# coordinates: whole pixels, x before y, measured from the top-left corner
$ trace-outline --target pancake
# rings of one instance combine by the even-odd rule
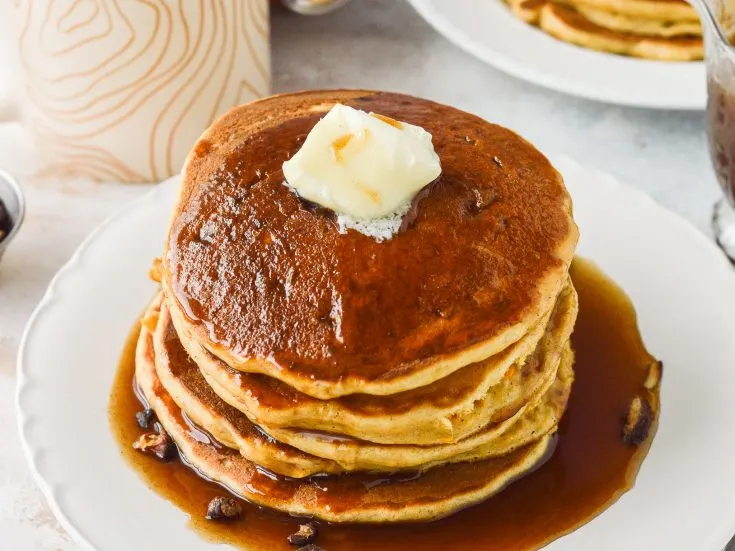
[[[376,445],[338,435],[329,435],[283,429],[265,429],[276,440],[290,444],[297,448],[307,447],[307,457],[296,457],[295,465],[291,466],[287,462],[295,457],[290,453],[274,465],[273,456],[279,450],[267,436],[243,414],[234,410],[214,394],[184,350],[171,325],[165,323],[165,314],[160,314],[153,337],[156,373],[163,387],[177,405],[195,423],[228,447],[240,450],[243,456],[281,474],[299,477],[321,472],[334,473],[343,470],[373,470],[392,471],[411,468],[423,470],[439,464],[482,459],[506,454],[543,436],[554,430],[564,410],[573,379],[572,354],[567,341],[562,349],[562,358],[556,355],[548,380],[533,398],[534,406],[527,410],[524,406],[516,414],[501,422],[492,424],[455,444],[432,446],[398,445]],[[150,310],[150,315],[155,316],[156,300]]]
[[[529,24],[537,25],[540,18],[541,8],[546,4],[547,0],[507,0],[508,5],[512,12],[520,19]]]
[[[684,21],[650,19],[638,18],[584,5],[579,5],[574,8],[591,23],[610,30],[631,34],[655,36],[667,38],[680,36],[701,37],[703,31],[699,21],[683,20]]]
[[[222,485],[234,493],[256,504],[294,515],[314,517],[333,522],[381,523],[430,520],[442,517],[487,498],[539,464],[551,452],[554,440],[549,435],[504,457],[472,462],[459,463],[433,468],[421,474],[408,472],[394,476],[387,484],[385,474],[358,473],[304,478],[300,479],[283,477],[267,471],[244,457],[238,452],[199,436],[157,378],[151,349],[141,338],[136,365],[136,380],[162,426],[176,443],[184,460],[202,475]]]
[[[554,0],[558,3],[565,4],[576,8],[586,7],[609,12],[636,19],[655,20],[663,22],[682,22],[686,21],[695,22],[700,21],[697,12],[690,4],[683,0]]]
[[[536,404],[522,409],[512,417],[499,423],[489,425],[462,440],[453,444],[430,446],[402,445],[382,445],[340,436],[315,432],[280,429],[273,430],[273,435],[278,439],[313,455],[330,459],[340,464],[346,471],[363,470],[376,470],[425,469],[440,464],[482,459],[503,455],[555,431],[566,407],[574,377],[572,368],[574,355],[568,342],[563,348],[561,358],[551,384]]]
[[[544,318],[544,324],[534,329],[534,334],[510,348],[524,346],[524,352],[517,354],[510,349],[484,362],[465,367],[430,385],[389,396],[353,395],[327,401],[319,400],[299,392],[267,376],[236,372],[195,343],[182,338],[184,346],[198,365],[210,385],[226,402],[247,414],[254,422],[267,427],[298,427],[348,435],[373,442],[430,445],[458,440],[488,423],[510,416],[534,394],[556,367],[553,362],[543,362],[543,356],[560,349],[571,333],[577,313],[577,298],[573,288],[563,292],[553,313]],[[172,323],[165,306],[162,310],[162,325]],[[521,356],[521,360],[513,362],[514,356]]]
[[[404,442],[431,444],[454,439],[455,427],[448,417],[454,412],[465,410],[471,415],[474,403],[484,397],[490,388],[503,382],[519,356],[521,363],[534,351],[544,333],[545,326],[540,325],[532,334],[490,359],[461,369],[427,386],[387,396],[356,394],[330,400],[319,400],[298,391],[273,378],[260,374],[243,373],[230,368],[195,342],[181,335],[184,346],[198,365],[210,385],[225,401],[250,416],[253,421],[275,427],[291,426],[342,433],[383,443]],[[521,375],[517,372],[512,379],[516,382]]]
[[[175,335],[164,333],[158,314],[161,302],[161,294],[150,305],[145,318],[149,322],[157,322],[154,334],[143,323],[138,343],[136,363],[138,368],[145,371],[155,370],[155,380],[160,380],[159,374],[168,382],[160,398],[170,399],[178,407],[185,402],[186,414],[193,423],[206,429],[198,431],[199,438],[207,439],[207,432],[224,446],[238,450],[246,458],[273,472],[291,477],[299,478],[318,473],[338,473],[343,469],[334,462],[315,457],[284,444],[280,444],[267,435],[240,413],[221,401],[208,386],[196,367],[186,353]]]
[[[656,36],[614,31],[593,23],[573,8],[548,2],[541,10],[539,25],[545,31],[561,40],[591,49],[662,61],[686,61],[702,59],[704,54],[702,37],[677,37],[667,38]]]
[[[551,309],[563,287],[579,233],[571,217],[571,202],[559,173],[537,149],[511,131],[453,108],[405,95],[365,91],[318,91],[272,97],[232,109],[204,133],[187,160],[164,254],[163,285],[178,333],[191,333],[200,344],[235,370],[271,376],[315,398],[328,399],[355,393],[387,395],[427,385],[467,365],[487,359],[519,341]],[[352,230],[342,233],[329,215],[302,202],[283,183],[281,164],[299,148],[306,134],[335,101],[421,126],[431,133],[443,167],[442,175],[414,202],[414,215],[404,231],[382,243]]]

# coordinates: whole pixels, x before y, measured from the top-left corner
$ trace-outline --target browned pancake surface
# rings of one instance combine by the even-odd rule
[[[513,132],[456,109],[405,95],[360,91],[336,91],[279,96],[234,109],[222,118],[193,152],[185,171],[184,186],[169,235],[166,274],[171,291],[190,319],[214,343],[241,356],[268,359],[283,369],[334,382],[347,375],[373,380],[400,375],[405,368],[442,355],[451,354],[491,338],[535,313],[540,282],[547,281],[547,291],[559,292],[577,235],[570,217],[570,201],[559,174],[539,151]],[[338,102],[421,126],[431,133],[442,164],[442,174],[416,206],[416,218],[404,232],[381,244],[353,230],[341,235],[331,216],[306,204],[283,185],[282,163],[297,151],[324,111],[313,111],[313,105]],[[558,277],[558,288],[548,285]]]

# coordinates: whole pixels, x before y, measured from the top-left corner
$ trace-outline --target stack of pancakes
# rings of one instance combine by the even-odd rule
[[[378,522],[434,519],[486,498],[552,454],[556,428],[565,409],[574,377],[569,340],[577,314],[577,298],[568,274],[578,235],[571,213],[571,202],[560,175],[540,152],[513,132],[452,108],[410,96],[366,91],[323,91],[278,96],[236,108],[213,125],[198,142],[188,159],[163,258],[162,289],[144,318],[137,354],[136,382],[185,460],[202,474],[252,502],[291,513],[340,522]],[[298,150],[313,125],[337,102],[421,126],[431,133],[443,174],[416,198],[400,233],[383,243],[353,230],[341,233],[332,213],[300,200],[284,183],[281,164]]]
[[[699,60],[703,58],[702,28],[696,10],[684,0],[507,0],[512,12],[524,21],[536,25],[556,38],[581,46],[597,50],[655,60],[670,61]]]

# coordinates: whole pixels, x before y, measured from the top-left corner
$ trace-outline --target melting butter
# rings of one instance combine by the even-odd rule
[[[441,172],[440,162],[432,143],[432,136],[421,127],[398,121],[376,113],[369,113],[337,103],[312,129],[300,150],[282,165],[287,184],[303,198],[356,220],[368,221],[389,217],[401,211],[405,212],[405,207],[420,190],[438,177]]]

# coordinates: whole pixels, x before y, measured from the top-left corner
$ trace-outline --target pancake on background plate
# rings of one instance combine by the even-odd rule
[[[679,21],[648,19],[638,18],[618,12],[597,8],[580,3],[574,8],[591,23],[610,30],[637,35],[647,35],[653,37],[671,38],[676,37],[701,37],[703,32],[701,25],[698,20],[683,20]]]
[[[549,34],[561,40],[580,46],[601,51],[660,61],[680,61],[699,60],[703,58],[702,28],[694,8],[682,0],[506,0],[512,13],[527,23],[536,25]]]

